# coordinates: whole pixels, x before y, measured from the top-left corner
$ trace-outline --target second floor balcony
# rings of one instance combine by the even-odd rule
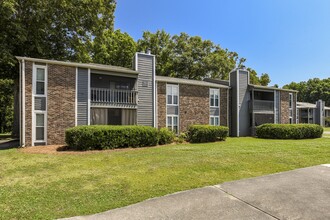
[[[266,100],[254,100],[253,103],[253,107],[252,105],[252,101],[250,101],[250,110],[252,111],[253,108],[253,113],[273,114],[274,114],[274,101]]]
[[[137,102],[137,91],[133,90],[123,90],[99,88],[91,88],[91,105],[94,106],[112,107],[129,108],[136,108]]]

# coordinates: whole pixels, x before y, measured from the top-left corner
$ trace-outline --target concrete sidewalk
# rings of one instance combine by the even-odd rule
[[[132,205],[89,216],[79,216],[68,219],[119,219],[123,220],[134,219],[330,219],[330,164],[311,167],[259,177],[224,183],[219,185],[212,186],[186,191],[148,200]]]

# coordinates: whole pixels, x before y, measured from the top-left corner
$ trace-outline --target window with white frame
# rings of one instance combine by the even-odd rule
[[[44,141],[45,139],[45,114],[41,113],[36,113],[35,115],[36,120],[35,127],[35,141]]]
[[[167,84],[166,89],[166,95],[167,99],[166,106],[167,110],[166,125],[168,129],[176,133],[180,132],[179,131],[179,85],[175,84]]]
[[[168,115],[167,118],[167,128],[175,133],[178,133],[178,116],[176,115]]]
[[[293,94],[291,93],[289,93],[289,123],[292,124],[293,122]]]
[[[219,89],[214,89],[210,88],[210,107],[219,107]]]
[[[171,84],[167,84],[166,90],[167,98],[167,105],[178,105],[178,96],[179,90],[178,85]]]
[[[219,116],[210,116],[210,125],[217,126],[221,125],[220,124]]]
[[[34,65],[33,72],[33,128],[33,144],[38,142],[43,143],[41,142],[46,142],[46,136],[47,102],[47,75],[46,66],[38,65]]]

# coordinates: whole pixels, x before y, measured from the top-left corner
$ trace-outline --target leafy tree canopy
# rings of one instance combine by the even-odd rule
[[[15,71],[15,65],[17,69],[17,62],[14,56],[27,56],[32,57],[86,62],[90,61],[91,43],[94,37],[100,35],[106,30],[113,30],[113,15],[116,5],[115,0],[36,0],[2,0],[0,3],[0,28],[2,31],[0,35],[0,77],[6,77],[17,78],[17,71]]]
[[[136,42],[127,33],[123,33],[119,30],[114,31],[110,30],[105,30],[93,40],[93,51],[92,56],[93,62],[102,64],[106,64],[120,66],[130,68],[132,67],[132,59],[136,51]]]
[[[184,33],[172,36],[163,30],[159,30],[154,33],[148,31],[144,32],[142,38],[137,41],[137,45],[138,51],[142,51],[151,50],[151,53],[155,55],[157,60],[156,71],[158,75],[192,79],[202,79],[208,77],[212,78],[227,79],[229,78],[228,73],[236,67],[244,68],[244,63],[247,59],[239,57],[237,53],[222,48],[218,45],[209,40],[204,40],[198,36],[189,36],[188,34]],[[255,70],[248,68],[251,75],[251,83],[261,85],[267,85],[270,81],[268,74],[264,74],[259,78]]]
[[[330,78],[322,79],[316,78],[312,78],[314,79],[310,79],[306,82],[307,81],[297,82],[299,83],[294,82],[291,82],[291,83],[284,86],[283,88],[296,90],[299,91],[298,96],[298,101],[305,102],[314,103],[318,100],[321,99],[325,102],[327,106],[330,106]]]
[[[182,33],[179,35],[174,35],[172,36],[163,30],[159,30],[154,33],[147,31],[143,33],[143,37],[137,41],[139,51],[145,51],[150,49],[152,54],[156,55],[157,62],[156,71],[158,75],[168,76],[192,79],[201,79],[207,77],[226,79],[228,78],[228,73],[235,68],[236,64],[240,60],[237,53],[228,51],[227,49],[223,49],[209,40],[204,40],[198,36],[190,36],[186,33]]]

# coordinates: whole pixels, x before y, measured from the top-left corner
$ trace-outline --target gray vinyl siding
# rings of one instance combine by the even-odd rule
[[[78,68],[77,90],[77,125],[87,125],[88,123],[88,69],[86,69]]]
[[[239,112],[239,136],[250,136],[250,123],[249,104],[250,96],[248,90],[248,77],[248,72],[246,71],[239,70],[239,107],[240,105]]]
[[[137,70],[139,73],[137,85],[138,95],[137,119],[137,125],[154,126],[154,108],[153,104],[154,96],[155,95],[153,91],[154,85],[153,86],[154,81],[153,77],[154,77],[153,71],[154,67],[154,63],[153,61],[154,57],[149,55],[137,54]]]
[[[237,83],[237,70],[236,70],[230,73],[230,87],[232,87],[231,98],[231,135],[234,136],[238,136],[237,129],[237,120],[238,122],[237,113],[238,109],[237,102],[237,96],[238,92]]]

